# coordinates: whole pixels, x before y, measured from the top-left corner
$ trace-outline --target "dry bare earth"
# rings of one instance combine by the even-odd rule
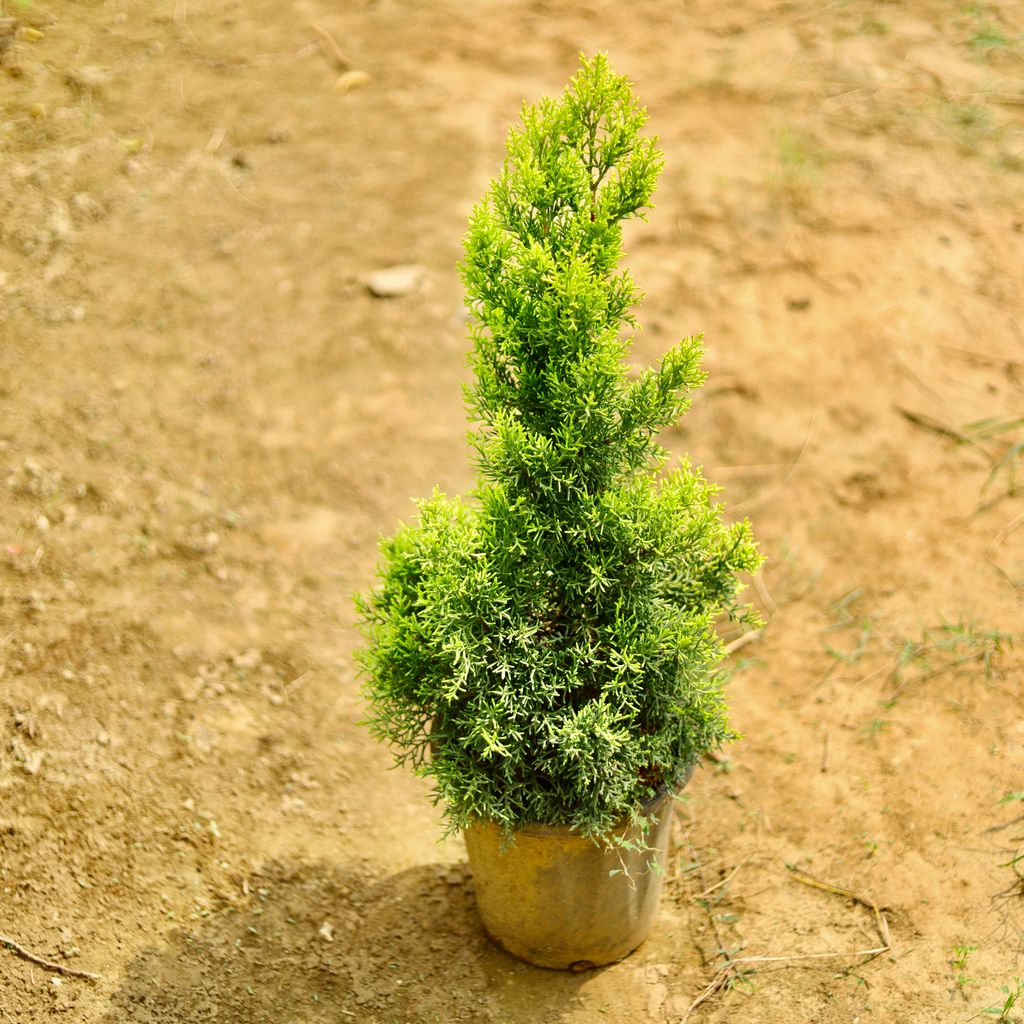
[[[1019,631],[1024,552],[1012,446],[1023,436],[1024,312],[1024,16],[1019,5],[716,3],[461,4],[201,2],[5,3],[0,31],[0,391],[0,933],[99,982],[64,977],[0,950],[0,1021],[509,1021],[678,1020],[730,956],[847,953],[879,945],[876,918],[844,896],[798,883],[784,865],[878,902],[891,930],[886,955],[743,965],[690,1019],[738,1022],[959,1021],[996,1002],[1000,985],[1023,973],[1021,887],[1007,863],[1024,844],[1020,802],[998,803],[1024,781],[1020,649],[994,653],[995,634]],[[635,80],[668,156],[657,212],[630,234],[631,265],[647,293],[636,360],[654,359],[678,334],[706,330],[711,381],[670,445],[703,463],[770,554],[762,599],[775,614],[730,686],[742,743],[696,776],[682,808],[666,906],[655,936],[626,963],[578,978],[531,970],[492,950],[478,932],[461,843],[436,844],[437,821],[423,786],[396,772],[360,729],[350,593],[370,582],[377,536],[410,512],[408,496],[470,486],[460,395],[466,340],[454,264],[468,208],[500,161],[502,138],[521,101],[559,90],[580,51],[602,48]],[[361,279],[394,263],[425,266],[425,284],[403,297],[375,299]],[[976,946],[963,970],[952,966],[955,946]],[[960,636],[933,627],[962,620],[977,625]],[[314,25],[337,41],[344,69]]]

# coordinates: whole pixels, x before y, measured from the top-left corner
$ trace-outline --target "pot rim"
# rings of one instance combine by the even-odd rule
[[[697,761],[693,761],[683,766],[672,784],[666,783],[661,784],[653,797],[649,798],[641,807],[644,812],[664,797],[670,795],[674,795],[681,791],[690,781],[694,773]]]
[[[683,766],[672,784],[662,783],[653,795],[640,805],[640,816],[647,818],[658,804],[675,796],[688,784],[695,770],[697,760]],[[532,823],[525,826],[510,830],[513,837],[523,835],[537,837],[574,833],[588,839],[574,827],[566,825],[549,825],[541,823]],[[606,834],[610,836],[630,827],[631,823],[629,817],[624,817]],[[476,819],[469,827],[490,825],[500,829],[501,825],[488,819]],[[601,842],[600,838],[594,841]]]

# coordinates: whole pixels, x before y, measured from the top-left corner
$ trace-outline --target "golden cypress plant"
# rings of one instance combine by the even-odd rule
[[[583,61],[562,98],[524,107],[521,123],[510,132],[503,169],[471,216],[461,270],[472,314],[474,382],[466,390],[480,480],[468,502],[435,494],[419,504],[419,519],[383,542],[379,584],[358,602],[368,643],[361,653],[372,733],[393,745],[398,760],[433,780],[451,831],[482,817],[510,830],[530,824],[567,825],[599,838],[706,752],[731,738],[718,667],[724,653],[714,625],[723,614],[750,621],[750,609],[737,603],[738,575],[761,564],[747,522],[726,525],[712,488],[688,462],[666,469],[667,453],[655,440],[659,430],[678,421],[702,381],[700,337],[685,338],[653,369],[632,377],[624,361],[639,291],[620,264],[622,222],[647,210],[662,161],[654,140],[640,134],[647,115],[602,55]]]

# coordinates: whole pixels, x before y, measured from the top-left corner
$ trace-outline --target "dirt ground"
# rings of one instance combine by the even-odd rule
[[[1010,861],[1024,849],[1024,731],[1021,629],[1024,533],[1017,469],[1024,419],[1024,6],[1012,3],[585,0],[579,4],[221,0],[1,0],[0,70],[0,935],[97,981],[51,971],[0,946],[0,1022],[498,1022],[681,1021],[697,998],[691,1022],[961,1022],[1005,1000],[1024,971],[1024,888]],[[456,264],[468,210],[499,165],[505,132],[522,102],[560,91],[580,52],[600,49],[634,80],[667,155],[655,212],[628,233],[629,262],[646,294],[634,358],[649,362],[681,334],[706,331],[710,382],[668,445],[691,453],[753,526],[769,561],[754,597],[771,619],[763,635],[737,650],[729,694],[743,740],[697,772],[680,807],[662,915],[651,939],[623,964],[577,976],[530,969],[492,948],[479,931],[462,841],[442,842],[427,788],[397,771],[361,727],[351,595],[371,582],[378,538],[411,513],[410,497],[471,487],[461,395],[467,340]],[[402,297],[374,297],[364,277],[396,263],[423,266],[423,284]]]

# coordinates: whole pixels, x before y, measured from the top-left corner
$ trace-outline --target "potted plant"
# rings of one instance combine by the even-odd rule
[[[647,210],[662,160],[653,140],[640,134],[647,115],[602,54],[583,61],[562,98],[523,107],[522,123],[510,131],[504,167],[472,214],[461,269],[471,308],[474,380],[466,389],[480,480],[469,502],[437,493],[419,504],[419,519],[383,542],[379,586],[357,601],[369,643],[361,653],[372,733],[394,746],[397,761],[432,779],[450,832],[464,830],[484,926],[496,941],[524,959],[549,967],[589,966],[622,958],[645,938],[659,898],[657,859],[666,855],[670,801],[700,756],[731,738],[718,666],[724,652],[714,624],[724,615],[750,622],[753,612],[738,603],[738,575],[761,564],[747,522],[725,524],[714,490],[688,462],[666,471],[656,432],[677,421],[702,381],[700,337],[685,338],[653,369],[631,375],[622,333],[641,294],[620,262],[621,223]]]

